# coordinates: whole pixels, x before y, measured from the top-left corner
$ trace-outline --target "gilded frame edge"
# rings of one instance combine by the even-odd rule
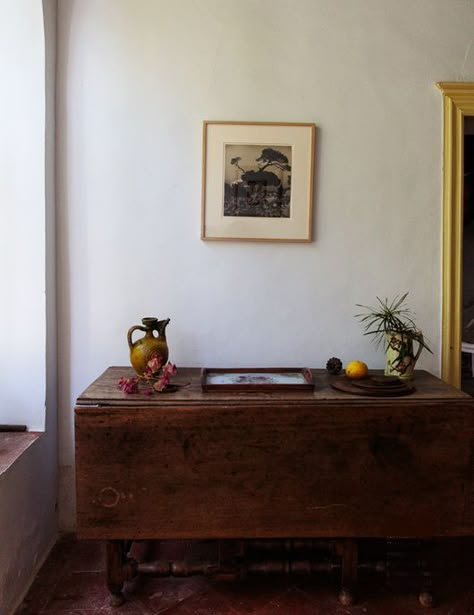
[[[437,87],[442,91],[444,104],[443,117],[443,226],[442,243],[443,247],[442,262],[442,332],[441,355],[441,375],[443,380],[459,389],[461,385],[461,354],[462,336],[461,321],[462,299],[462,250],[463,216],[464,116],[474,116],[474,82],[438,82]]]
[[[255,242],[301,243],[313,243],[314,197],[315,168],[316,156],[315,148],[316,140],[316,133],[317,125],[312,122],[285,122],[271,121],[203,120],[202,127],[202,169],[201,208],[200,237],[201,241],[218,242],[224,241]],[[208,126],[215,124],[219,125],[280,126],[284,126],[305,127],[310,129],[311,140],[310,163],[311,167],[310,176],[307,234],[305,238],[258,238],[254,237],[250,238],[246,237],[210,237],[206,235],[205,221],[206,215],[206,172],[207,130]]]

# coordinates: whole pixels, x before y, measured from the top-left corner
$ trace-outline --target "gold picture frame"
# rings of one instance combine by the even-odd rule
[[[203,160],[201,234],[201,240],[311,242],[312,238],[313,184],[314,168],[315,123],[305,123],[215,121],[203,121]]]

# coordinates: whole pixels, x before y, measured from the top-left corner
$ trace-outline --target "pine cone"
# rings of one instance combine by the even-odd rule
[[[339,374],[342,368],[342,363],[340,359],[336,357],[333,357],[328,360],[326,364],[326,368],[329,372],[330,374],[335,375]]]

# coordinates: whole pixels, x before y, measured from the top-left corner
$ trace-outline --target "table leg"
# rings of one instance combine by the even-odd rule
[[[123,604],[124,598],[122,591],[125,579],[124,575],[125,541],[121,540],[108,540],[106,544],[106,575],[108,588],[111,593],[111,598],[110,602],[111,606],[119,606]]]
[[[418,598],[421,605],[426,608],[433,608],[436,604],[436,602],[433,594],[432,591],[428,590],[422,590],[419,594]]]
[[[349,606],[355,603],[356,598],[357,578],[358,556],[358,545],[357,540],[351,539],[343,540],[342,549],[341,589],[339,595],[339,601],[345,606]]]
[[[432,555],[429,550],[430,544],[422,543],[422,557],[421,564],[422,586],[418,598],[421,605],[426,608],[432,608],[436,606],[436,599],[433,592],[433,582],[431,573],[432,565]]]

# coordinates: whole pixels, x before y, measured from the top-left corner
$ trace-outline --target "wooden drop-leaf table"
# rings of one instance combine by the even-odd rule
[[[78,537],[107,540],[107,583],[116,604],[120,603],[123,583],[141,569],[126,558],[126,541],[152,539],[342,539],[342,597],[349,603],[355,588],[357,567],[357,538],[424,538],[474,535],[474,400],[428,373],[416,372],[414,394],[401,397],[379,398],[352,395],[330,388],[326,370],[313,370],[315,391],[261,392],[202,392],[199,369],[181,368],[175,382],[181,385],[175,393],[147,395],[122,393],[117,386],[118,378],[134,374],[129,367],[110,367],[78,397],[75,412]]]

